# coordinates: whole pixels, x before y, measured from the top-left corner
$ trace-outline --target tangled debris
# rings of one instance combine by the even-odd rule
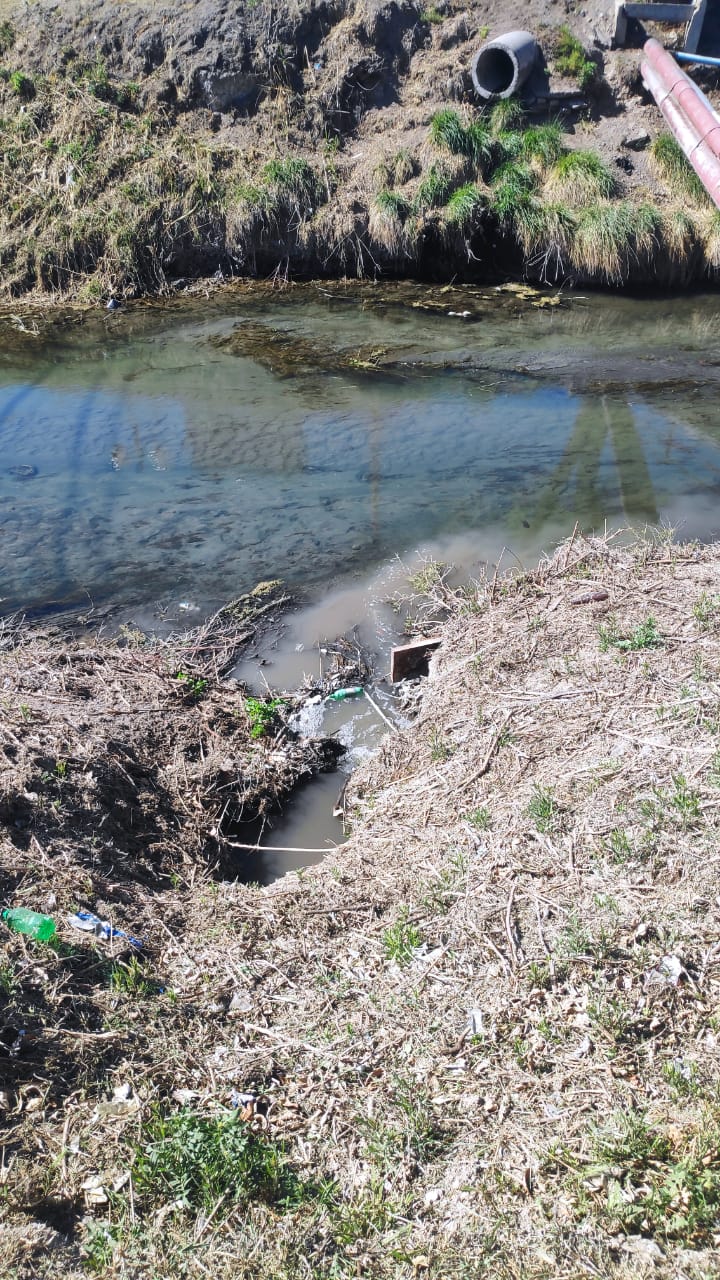
[[[4,859],[4,895],[19,886],[30,855],[49,870],[62,863],[84,871],[85,897],[108,893],[119,879],[154,885],[189,868],[223,866],[230,875],[237,872],[237,860],[227,853],[234,831],[261,822],[301,780],[335,766],[342,749],[334,740],[302,738],[287,727],[293,699],[248,699],[236,681],[223,680],[243,644],[254,635],[261,616],[287,602],[277,583],[263,583],[248,595],[228,604],[204,625],[165,641],[145,642],[140,634],[126,630],[119,643],[42,636],[9,621],[0,636],[0,681],[5,705],[0,724],[0,822],[15,856]]]
[[[720,800],[720,548],[575,537],[535,571],[452,591],[439,573],[442,607],[452,609],[416,724],[392,736],[350,785],[351,842],[320,864],[262,890],[188,874],[184,886],[147,888],[148,960],[136,969],[95,942],[56,949],[3,935],[4,1020],[12,1034],[4,1093],[5,1256],[13,1276],[172,1275],[235,1277],[597,1277],[708,1277],[720,1264],[720,1108],[717,1091],[720,972],[717,841]],[[47,858],[26,860],[17,900],[42,907],[52,890],[58,917],[78,896]]]

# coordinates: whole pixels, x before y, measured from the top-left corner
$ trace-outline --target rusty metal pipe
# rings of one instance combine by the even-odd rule
[[[714,146],[720,146],[720,133],[711,110],[706,113],[711,123],[703,120],[707,132],[702,137],[693,121],[689,119],[672,88],[667,87],[667,83],[655,65],[642,61],[641,68],[642,77],[665,118],[676,141],[701,181],[712,201],[720,208],[720,152],[715,150]]]
[[[677,64],[674,59],[656,39],[647,40],[644,50],[644,59],[656,72],[667,92],[671,93],[697,131],[701,139],[709,136],[720,124],[720,119],[706,96],[702,91]],[[720,155],[720,149],[712,146],[714,152]]]
[[[689,86],[681,85],[669,88],[666,80],[656,68],[647,63],[641,63],[641,72],[645,81],[662,111],[662,102],[668,100],[672,102],[695,132],[698,141],[706,142],[715,156],[720,156],[720,120],[709,104],[705,105]]]

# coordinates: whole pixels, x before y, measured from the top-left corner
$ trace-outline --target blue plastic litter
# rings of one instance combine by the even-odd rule
[[[107,941],[117,938],[124,939],[137,949],[142,949],[143,942],[120,929],[113,927],[110,922],[102,920],[93,913],[85,911],[80,911],[68,917],[68,922],[71,926],[86,932],[91,932],[97,937]]]

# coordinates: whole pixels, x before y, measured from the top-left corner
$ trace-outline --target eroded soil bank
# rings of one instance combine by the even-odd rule
[[[614,4],[585,7],[554,0],[417,3],[412,0],[310,0],[233,6],[218,0],[168,7],[153,0],[21,4],[3,0],[0,9],[0,294],[15,298],[36,292],[98,300],[182,290],[189,280],[216,275],[283,279],[314,276],[483,281],[519,276],[549,282],[660,285],[716,280],[720,264],[720,216],[664,128],[662,117],[639,80],[639,48],[650,33],[677,48],[684,29],[634,24],[630,48],[613,49]],[[515,26],[529,27],[541,43],[543,61],[523,97],[482,110],[472,85],[471,62],[482,42]],[[693,72],[716,100],[717,75],[702,69]]]
[[[175,881],[152,880],[113,804],[92,825],[54,839],[76,755],[27,795],[21,825],[3,809],[0,851],[6,895],[31,907],[52,902],[56,919],[83,904],[148,940],[140,959],[62,927],[57,945],[41,945],[2,931],[4,1257],[11,1276],[351,1277],[711,1276],[718,1268],[719,1151],[717,836],[719,792],[720,549],[648,538],[634,544],[574,537],[536,571],[448,593],[437,573],[426,578],[431,599],[452,611],[416,723],[386,739],[377,758],[354,775],[349,841],[320,865],[263,889],[248,888],[176,859]],[[67,733],[66,698],[80,695],[76,659],[59,647],[41,689],[22,646],[3,650],[3,778],[13,778],[22,745]],[[100,709],[112,711],[122,694],[127,650],[97,668],[109,691]],[[197,795],[190,772],[177,800],[176,830],[182,830]],[[114,770],[125,769],[128,808],[145,803],[132,768],[115,751]],[[112,757],[110,741],[91,769],[105,777]],[[183,724],[200,712],[173,698]],[[172,859],[173,838],[161,831],[157,844]],[[108,858],[106,828],[125,857]],[[68,688],[55,689],[54,674],[65,664]],[[179,769],[158,748],[158,770]],[[218,759],[228,729],[215,725]]]

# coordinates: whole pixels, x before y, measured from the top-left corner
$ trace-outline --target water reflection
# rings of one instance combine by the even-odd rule
[[[292,583],[328,584],[412,547],[471,531],[481,557],[494,558],[506,542],[527,562],[572,527],[682,519],[693,536],[718,533],[714,508],[720,477],[716,370],[707,365],[701,338],[717,304],[695,301],[695,322],[686,324],[681,365],[688,385],[679,385],[677,356],[653,305],[601,301],[594,331],[583,308],[555,316],[498,314],[468,328],[403,309],[390,314],[354,307],[297,306],[268,310],[265,322],[307,335],[308,343],[383,350],[393,362],[394,377],[334,366],[285,376],[216,342],[244,321],[235,314],[143,323],[142,333],[83,349],[51,347],[15,366],[7,351],[0,363],[0,592],[3,610],[47,601],[160,600],[172,608],[188,596],[201,604],[242,591],[264,576],[280,576]]]
[[[579,405],[573,430],[558,462],[541,488],[530,522],[530,528],[542,528],[557,511],[567,507],[566,497],[574,479],[574,506],[577,519],[586,527],[600,528],[609,514],[618,512],[618,505],[627,522],[654,525],[660,523],[661,518],[646,454],[629,400],[603,395],[596,399],[583,398]],[[609,460],[606,456],[609,444],[612,449],[612,459],[617,475],[620,504],[612,490]]]

